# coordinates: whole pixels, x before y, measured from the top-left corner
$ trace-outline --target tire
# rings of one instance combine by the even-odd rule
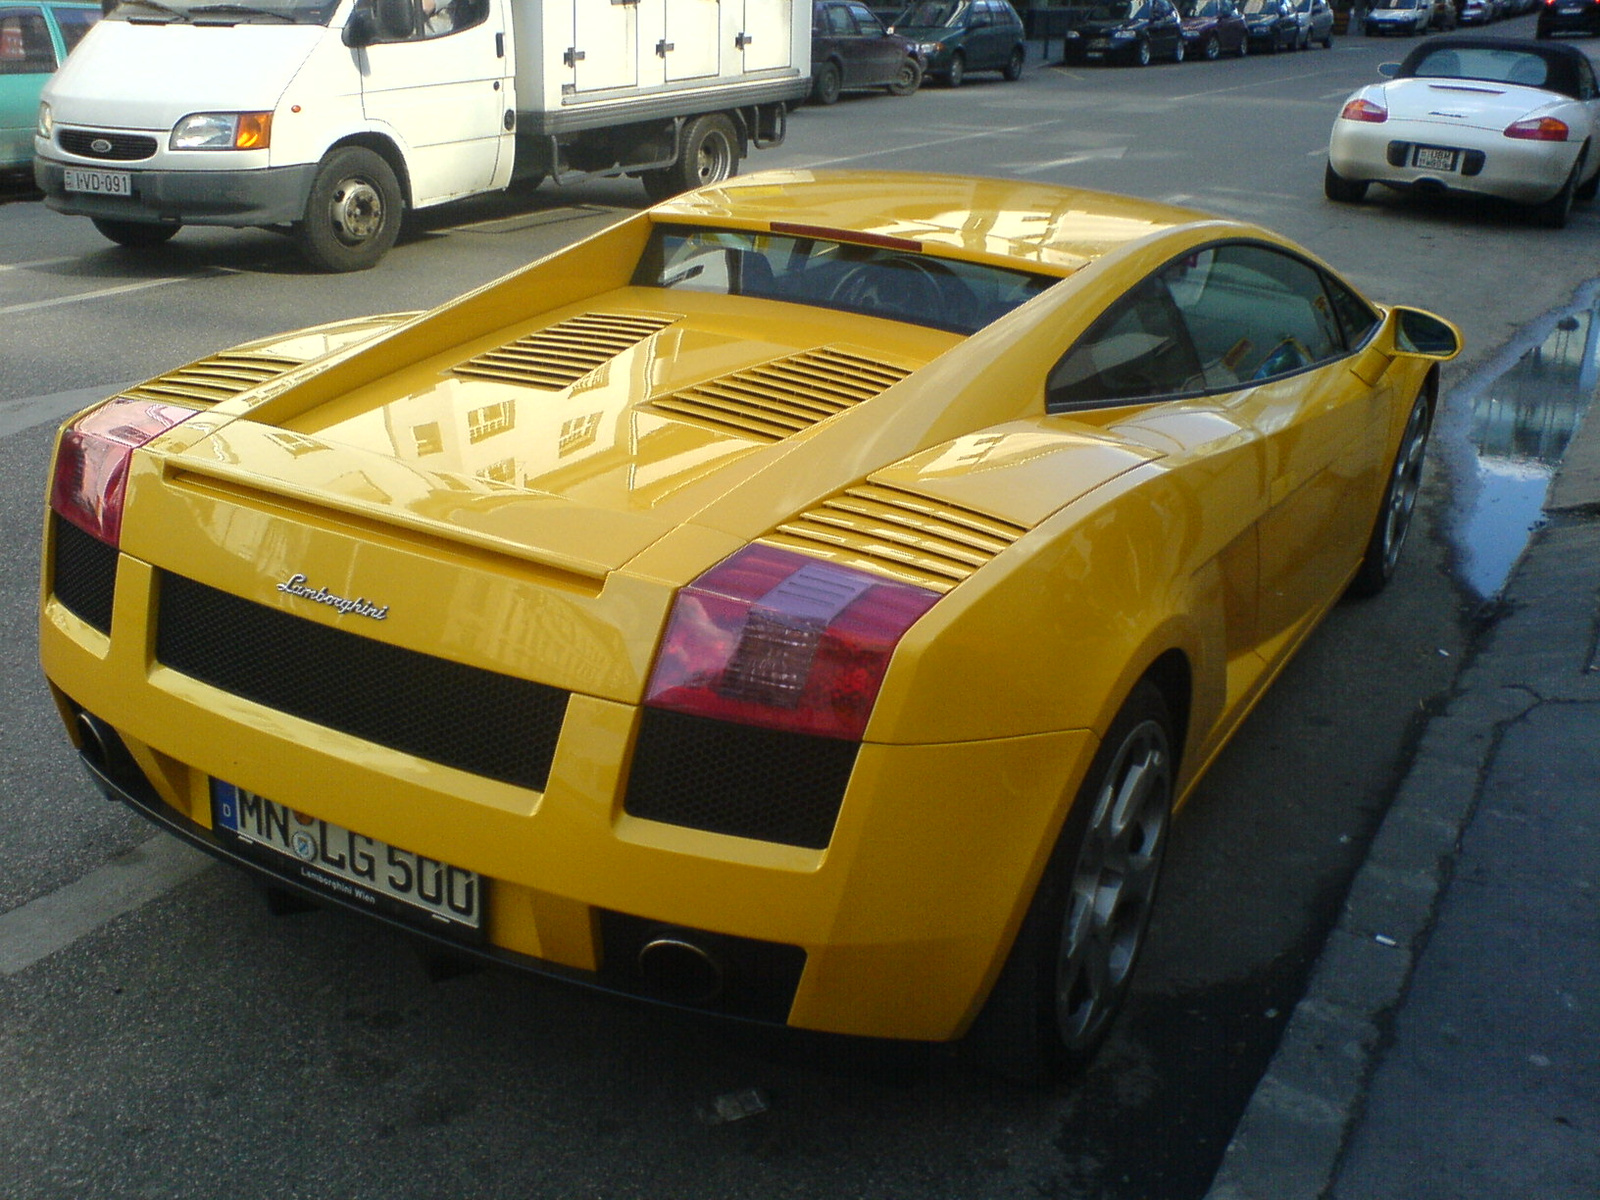
[[[1038,1083],[1084,1068],[1103,1042],[1128,991],[1152,909],[1166,845],[1175,770],[1170,713],[1161,691],[1147,679],[1137,684],[1108,731],[1073,804],[1006,963],[967,1039],[967,1048],[984,1066],[1019,1082]]]
[[[1332,32],[1330,27],[1329,32],[1322,37],[1321,42],[1322,47],[1327,50],[1331,50],[1334,44]]]
[[[1574,192],[1575,200],[1581,202],[1593,201],[1600,192],[1600,172],[1598,172],[1587,181],[1576,186]]]
[[[1203,58],[1207,61],[1217,61],[1221,55],[1221,49],[1220,40],[1214,35],[1209,35],[1203,43],[1201,52]]]
[[[304,218],[295,228],[296,240],[303,255],[317,270],[338,273],[369,269],[376,264],[393,245],[399,233],[403,214],[403,198],[395,174],[383,158],[365,147],[346,147],[334,150],[322,160],[312,184]]]
[[[173,223],[162,224],[127,221],[104,218],[92,218],[92,223],[98,232],[111,241],[125,247],[138,249],[155,247],[166,243],[178,232],[180,225]]]
[[[914,94],[919,88],[923,78],[923,69],[914,58],[907,57],[901,65],[900,72],[895,81],[887,86],[887,90],[892,96],[902,97]]]
[[[1577,188],[1577,181],[1583,165],[1581,158],[1560,189],[1550,200],[1532,207],[1531,214],[1535,222],[1544,228],[1561,229],[1566,227],[1573,207]]]
[[[1148,40],[1142,39],[1137,43],[1133,59],[1134,65],[1141,67],[1147,67],[1152,60],[1152,52]]]
[[[1360,203],[1364,199],[1369,185],[1368,181],[1347,179],[1336,172],[1330,162],[1325,167],[1324,189],[1326,198],[1333,202],[1352,204]]]
[[[955,88],[962,86],[965,78],[965,64],[964,55],[957,51],[952,57],[944,76],[944,82],[948,87]]]
[[[1011,82],[1019,81],[1022,77],[1025,61],[1025,52],[1021,46],[1013,48],[1011,55],[1002,73],[1005,80]]]
[[[672,167],[644,172],[641,177],[647,194],[652,201],[659,202],[693,188],[722,182],[737,174],[739,153],[737,133],[730,119],[719,112],[695,117],[683,127],[680,139],[678,160]]]
[[[1247,57],[1249,53],[1249,36],[1242,36],[1236,53],[1237,57],[1242,58]]]
[[[1415,399],[1393,463],[1368,544],[1347,594],[1359,598],[1375,596],[1385,588],[1392,578],[1413,519],[1428,437],[1431,427],[1436,389],[1436,376],[1432,373]]]
[[[1186,55],[1185,44],[1181,35],[1177,38],[1172,57],[1174,64],[1180,64],[1184,62]]]
[[[810,98],[813,103],[825,106],[835,104],[840,97],[842,90],[842,76],[838,65],[830,62],[822,65],[816,73]]]

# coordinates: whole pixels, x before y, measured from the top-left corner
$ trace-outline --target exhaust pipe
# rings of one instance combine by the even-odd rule
[[[80,743],[80,752],[87,761],[104,772],[108,769],[111,759],[112,739],[116,739],[116,734],[96,718],[86,712],[80,712],[75,720]]]
[[[638,952],[637,963],[646,991],[660,999],[686,1005],[705,1005],[717,999],[722,993],[727,980],[727,973],[720,959],[708,949],[677,933],[663,933],[648,940]]]

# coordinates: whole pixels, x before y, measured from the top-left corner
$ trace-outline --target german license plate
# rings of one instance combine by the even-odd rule
[[[68,167],[64,171],[64,187],[66,191],[128,197],[133,196],[132,175],[128,172],[92,170]]]
[[[408,851],[299,812],[217,779],[212,781],[213,822],[247,843],[265,850],[280,871],[299,881],[347,900],[387,909],[398,904],[403,912],[429,917],[432,922],[476,932],[482,928],[482,879],[474,872]]]
[[[1423,146],[1416,146],[1413,155],[1413,165],[1420,169],[1447,171],[1455,171],[1458,159],[1458,150]]]

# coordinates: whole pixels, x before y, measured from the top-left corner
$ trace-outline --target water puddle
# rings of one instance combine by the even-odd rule
[[[1583,288],[1577,303],[1532,325],[1505,353],[1455,390],[1449,402],[1453,417],[1445,423],[1440,439],[1455,482],[1446,528],[1461,581],[1483,601],[1498,595],[1533,531],[1542,524],[1546,494],[1567,447],[1596,390],[1597,356],[1600,352],[1600,280]]]

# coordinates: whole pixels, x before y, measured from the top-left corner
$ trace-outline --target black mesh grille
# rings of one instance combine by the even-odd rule
[[[145,135],[83,130],[59,130],[56,138],[61,148],[79,156],[118,161],[136,161],[152,157],[157,151],[157,139]],[[105,148],[99,148],[96,143],[103,143]]]
[[[624,805],[631,815],[692,828],[815,849],[827,847],[856,756],[857,743],[765,729],[649,708],[643,712]]]
[[[53,590],[56,597],[68,610],[98,630],[109,635],[118,555],[117,549],[97,539],[70,522],[55,516],[53,520],[55,545]]]
[[[545,788],[567,701],[567,693],[549,686],[451,662],[308,621],[169,573],[161,574],[156,657],[167,666],[249,700],[361,738],[455,768],[537,790]]]

